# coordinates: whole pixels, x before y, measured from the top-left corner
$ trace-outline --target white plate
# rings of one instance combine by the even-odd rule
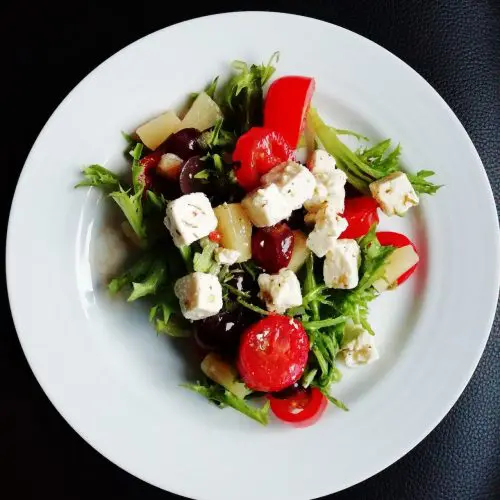
[[[120,467],[154,485],[186,496],[203,499],[306,499],[338,491],[373,475],[405,454],[431,431],[455,403],[477,365],[492,325],[499,284],[499,230],[493,198],[481,161],[461,124],[437,93],[412,69],[377,45],[344,29],[316,20],[290,15],[257,12],[220,15],[189,21],[155,33],[127,47],[98,67],[69,94],[47,123],[36,142],[23,169],[12,208],[7,242],[7,276],[12,311],[22,346],[35,375],[55,407],[85,440]],[[82,165],[98,162],[112,168],[120,166],[123,146],[120,130],[131,130],[150,116],[181,102],[187,94],[200,88],[216,74],[224,73],[234,58],[262,63],[276,50],[282,51],[277,74],[309,74],[317,79],[316,105],[327,119],[340,127],[357,129],[375,138],[390,137],[404,145],[404,161],[409,169],[430,168],[438,172],[437,181],[446,185],[435,198],[424,197],[420,208],[406,219],[383,221],[385,226],[404,230],[416,239],[424,260],[416,277],[404,287],[375,301],[372,316],[382,353],[381,361],[346,375],[334,392],[352,409],[347,414],[332,408],[317,425],[299,431],[274,423],[265,428],[231,410],[221,411],[177,385],[189,375],[177,341],[158,337],[147,323],[145,310],[108,299],[100,284],[102,265],[111,265],[101,243],[109,228],[102,219],[105,205],[99,192],[73,189]]]

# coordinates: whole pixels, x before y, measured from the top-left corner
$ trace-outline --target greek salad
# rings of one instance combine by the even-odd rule
[[[129,266],[107,284],[110,294],[123,293],[129,302],[143,300],[150,304],[149,318],[158,334],[191,338],[200,367],[200,380],[186,382],[185,386],[220,407],[230,407],[265,425],[270,411],[282,422],[303,427],[317,422],[329,402],[344,411],[348,408],[331,394],[333,386],[341,380],[340,362],[352,369],[373,362],[379,357],[368,315],[369,303],[382,293],[401,285],[411,276],[420,261],[416,246],[403,234],[377,231],[379,210],[389,216],[402,216],[419,202],[421,194],[435,194],[439,187],[428,180],[434,173],[424,169],[415,174],[405,173],[400,163],[401,146],[392,147],[390,139],[372,145],[367,137],[325,123],[311,103],[316,81],[308,76],[283,76],[270,83],[278,57],[275,53],[268,64],[251,65],[235,60],[228,81],[213,80],[204,90],[191,95],[183,114],[169,109],[138,127],[132,135],[124,134],[131,168],[125,178],[97,164],[83,169],[83,179],[78,185],[102,188],[123,212],[122,229],[134,248]],[[350,149],[344,136],[354,136],[359,146]]]

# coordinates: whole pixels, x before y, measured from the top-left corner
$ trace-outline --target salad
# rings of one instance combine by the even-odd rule
[[[150,304],[149,318],[158,334],[189,338],[197,348],[193,361],[200,364],[200,379],[184,385],[221,408],[230,407],[265,425],[270,411],[282,422],[303,427],[317,422],[329,402],[344,411],[348,408],[331,394],[333,386],[341,380],[340,362],[353,369],[378,359],[374,333],[368,318],[369,303],[379,295],[404,283],[412,274],[420,261],[416,247],[404,234],[377,231],[379,210],[389,216],[402,216],[419,202],[421,194],[435,194],[439,187],[428,180],[433,172],[404,173],[400,163],[401,146],[392,147],[390,139],[374,144],[362,135],[326,124],[311,104],[316,82],[309,76],[285,76],[271,81],[279,55],[274,54],[268,64],[252,65],[239,61],[232,63],[232,75],[225,83],[216,78],[202,91],[191,95],[189,104],[182,114],[170,109],[143,124],[131,135],[125,134],[130,171],[125,179],[97,164],[83,169],[83,180],[76,186],[92,186],[104,190],[124,214],[122,229],[134,248],[127,268],[107,284],[110,294],[122,294],[130,302],[142,299]],[[347,146],[342,136],[354,136],[360,145],[355,150]]]

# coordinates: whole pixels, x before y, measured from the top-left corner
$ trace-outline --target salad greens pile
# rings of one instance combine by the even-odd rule
[[[226,266],[215,260],[218,244],[206,238],[180,249],[175,247],[163,223],[168,194],[154,189],[146,159],[152,153],[137,137],[124,134],[131,168],[125,179],[99,165],[90,165],[83,170],[83,179],[75,187],[94,187],[103,191],[123,213],[126,233],[135,248],[135,256],[124,271],[107,283],[110,294],[123,293],[129,302],[146,299],[150,306],[149,319],[158,333],[176,337],[189,337],[194,326],[183,317],[174,290],[175,281],[187,273],[195,271],[217,275],[223,289],[224,312],[243,308],[258,318],[270,314],[259,299],[256,288],[237,285],[245,282],[254,283],[261,271],[253,261]],[[311,253],[297,275],[301,284],[303,299],[302,305],[289,310],[287,314],[301,321],[308,334],[311,347],[307,366],[299,383],[305,388],[316,387],[337,407],[347,411],[346,406],[330,394],[331,386],[339,381],[342,375],[336,363],[339,352],[364,331],[374,334],[368,319],[368,304],[379,295],[372,284],[383,276],[384,266],[395,248],[381,245],[375,236],[376,228],[374,224],[368,233],[358,240],[361,253],[358,285],[352,290],[326,288],[321,271],[321,261]],[[225,83],[215,77],[203,91],[217,103],[223,115],[211,128],[202,132],[197,141],[202,153],[203,168],[194,175],[195,179],[205,184],[214,186],[212,198],[221,201],[240,201],[244,193],[236,183],[231,156],[239,136],[255,126],[263,126],[264,87],[275,72],[276,52],[266,64],[257,65],[236,61],[232,65],[233,73]],[[391,149],[390,139],[352,151],[339,137],[349,133],[361,140],[368,140],[364,136],[350,131],[335,128],[324,123],[315,109],[310,108],[306,125],[318,144],[335,158],[338,167],[346,173],[348,183],[361,193],[369,193],[369,183],[403,169],[400,163],[401,146]],[[184,386],[202,395],[220,407],[230,406],[262,424],[267,424],[269,402],[259,408],[246,400],[259,394],[251,394],[243,400],[218,383],[206,379]],[[415,175],[407,175],[417,193],[434,194],[440,187],[430,182],[431,170],[421,170]]]

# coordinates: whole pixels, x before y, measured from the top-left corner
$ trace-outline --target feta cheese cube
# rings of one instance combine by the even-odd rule
[[[194,272],[177,280],[174,286],[174,290],[175,294],[179,300],[182,313],[184,317],[190,320],[200,320],[217,314],[223,308],[222,293],[222,288],[218,279],[216,276],[208,273]]]
[[[288,202],[291,210],[295,210],[301,208],[306,200],[312,197],[316,183],[314,176],[309,169],[298,163],[291,161],[280,164],[273,168],[261,178],[261,182],[266,185],[276,184],[280,192]]]
[[[369,185],[370,190],[374,198],[375,198],[386,215],[398,215],[402,216],[410,207],[418,205],[419,199],[406,174],[401,172],[396,172],[374,182]]]
[[[313,154],[312,159],[310,164],[312,172],[316,180],[316,187],[312,197],[304,203],[304,207],[312,214],[324,207],[326,203],[330,204],[337,214],[344,212],[345,194],[345,186],[347,178],[346,174],[341,170],[335,168],[335,160],[327,152],[320,150],[316,150]],[[315,216],[309,216],[309,221],[313,220]]]
[[[307,241],[308,248],[319,257],[324,257],[334,246],[337,239],[348,226],[347,220],[336,213],[334,208],[327,204],[327,206],[319,210],[317,214],[315,226],[309,235]]]
[[[332,172],[336,169],[336,162],[334,158],[328,153],[324,150],[318,149],[312,153],[309,164],[309,167],[313,174],[317,174],[324,173],[328,174]]]
[[[234,250],[225,248],[217,248],[215,251],[215,260],[219,263],[225,265],[231,265],[237,262],[237,261],[240,256],[240,252],[238,250]]]
[[[347,344],[341,351],[343,355],[345,363],[349,368],[355,368],[372,362],[380,358],[374,343],[374,337],[364,330],[357,338]]]
[[[182,196],[168,203],[166,210],[166,215],[164,222],[171,234],[175,245],[179,247],[193,243],[216,229],[218,222],[209,200],[204,193],[193,193]]]
[[[288,269],[281,269],[278,274],[269,275],[264,273],[259,275],[258,279],[258,283],[260,290],[259,296],[266,304],[267,309],[272,312],[283,313],[290,308],[302,305],[302,297],[300,284],[294,272]]]
[[[358,243],[352,239],[338,239],[335,243],[332,249],[327,252],[324,262],[323,273],[326,286],[338,289],[351,289],[356,287],[359,281],[358,274],[358,262],[360,254],[360,249]]]
[[[255,190],[249,193],[241,202],[246,211],[248,216],[253,224],[258,227],[264,227],[271,226],[290,216],[292,210],[289,205],[286,198],[282,195],[276,184],[271,184]]]

